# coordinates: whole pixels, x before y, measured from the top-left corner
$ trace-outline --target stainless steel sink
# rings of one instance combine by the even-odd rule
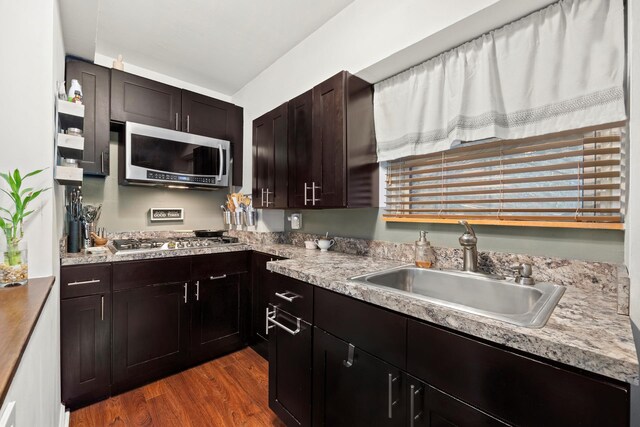
[[[476,314],[530,328],[539,328],[544,326],[565,290],[563,286],[547,283],[538,283],[531,286],[521,285],[472,273],[420,268],[410,265],[354,277],[349,280],[382,287],[423,300],[462,311]]]

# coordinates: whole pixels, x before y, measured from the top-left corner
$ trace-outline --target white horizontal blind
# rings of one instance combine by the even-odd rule
[[[570,136],[529,140],[505,140],[462,145],[446,151],[389,162],[386,183],[386,220],[409,218],[414,220],[427,222],[439,219],[492,219],[496,221],[550,221],[616,223],[622,222],[621,163],[621,132],[619,127]]]

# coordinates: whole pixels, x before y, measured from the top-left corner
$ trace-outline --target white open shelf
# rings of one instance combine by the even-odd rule
[[[72,159],[83,160],[84,138],[79,136],[65,134],[63,133],[58,133],[57,138],[58,151],[61,156],[68,159]]]
[[[57,99],[56,104],[58,123],[58,132],[55,139],[55,143],[58,154],[58,163],[62,162],[61,158],[82,160],[84,148],[84,137],[66,134],[65,131],[70,128],[77,128],[82,130],[84,127],[84,121],[85,105],[74,103],[63,100]],[[54,175],[55,179],[60,185],[81,186],[83,182],[83,169],[71,166],[56,165]]]
[[[58,99],[57,104],[58,115],[61,129],[65,130],[71,127],[83,129],[85,106],[81,104],[74,103]]]
[[[55,178],[58,183],[62,185],[66,185],[81,186],[83,179],[83,168],[65,166],[57,165],[55,171]]]

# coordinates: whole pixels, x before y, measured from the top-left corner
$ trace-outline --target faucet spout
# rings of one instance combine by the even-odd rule
[[[475,237],[475,232],[471,225],[465,220],[461,220],[460,219],[459,224],[464,226],[466,230],[466,233],[468,233]]]

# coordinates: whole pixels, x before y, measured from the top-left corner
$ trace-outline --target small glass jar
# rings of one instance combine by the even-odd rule
[[[16,244],[5,244],[0,250],[0,288],[7,287],[21,286],[27,284],[28,280],[28,254],[26,242],[20,242]]]

